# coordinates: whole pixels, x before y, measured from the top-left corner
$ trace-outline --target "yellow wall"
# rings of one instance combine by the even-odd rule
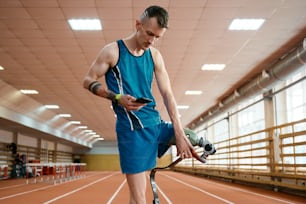
[[[119,155],[115,154],[87,154],[83,156],[82,156],[81,160],[82,162],[87,164],[86,169],[86,170],[91,171],[120,171]],[[170,154],[166,154],[161,158],[157,160],[157,166],[162,167],[167,165],[171,163],[171,156]]]
[[[169,165],[172,161],[172,155],[170,154],[165,154],[164,156],[157,160],[157,166],[159,167],[163,167]]]
[[[86,170],[91,171],[116,171],[120,170],[119,157],[119,155],[107,155],[91,154],[87,154],[82,157],[82,162],[87,163]]]

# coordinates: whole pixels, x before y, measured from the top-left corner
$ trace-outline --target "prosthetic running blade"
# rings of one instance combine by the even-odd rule
[[[200,157],[193,148],[190,149],[193,157],[202,163],[205,163],[208,156],[214,154],[216,151],[214,145],[207,140],[205,140],[201,137],[200,139],[196,133],[189,129],[184,129],[186,136],[189,140],[189,141],[192,145],[193,146],[197,146],[203,148],[203,153]],[[167,169],[172,167],[179,163],[179,162],[183,160],[180,156],[179,158],[174,161],[168,165],[164,167],[157,167],[151,170],[150,175],[150,182],[153,193],[153,204],[160,204],[159,198],[158,196],[157,185],[155,179],[155,175],[157,171]],[[171,142],[172,145],[175,144],[175,140]]]

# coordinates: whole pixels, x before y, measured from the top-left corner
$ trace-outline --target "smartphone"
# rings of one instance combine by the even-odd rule
[[[142,97],[135,100],[137,101],[135,102],[140,103],[148,103],[153,101],[153,100],[148,98]]]

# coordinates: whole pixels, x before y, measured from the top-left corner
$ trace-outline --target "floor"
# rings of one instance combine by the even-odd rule
[[[48,204],[50,203],[57,204],[128,204],[129,195],[127,184],[124,176],[119,172],[85,172],[80,175],[68,178],[56,178],[45,176],[43,178],[19,179],[0,180],[0,204]],[[281,204],[306,203],[306,197],[295,196],[268,190],[208,179],[193,176],[171,171],[160,171],[156,173],[156,180],[159,191],[158,193],[161,204],[220,204],[224,203],[231,204],[251,204],[255,203],[264,204]],[[152,191],[149,182],[149,171],[148,173],[147,204],[152,203],[153,197]]]

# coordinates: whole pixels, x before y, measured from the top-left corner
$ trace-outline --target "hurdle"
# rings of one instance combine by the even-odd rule
[[[0,165],[0,180],[3,179],[7,179],[8,177],[8,165],[4,164]]]
[[[33,183],[37,183],[38,181],[43,182],[41,181],[51,182],[55,185],[58,183],[62,183],[68,181],[80,178],[83,176],[83,172],[85,171],[86,163],[27,163],[26,166],[26,183],[29,184],[31,178],[30,173],[32,174],[33,178]]]

